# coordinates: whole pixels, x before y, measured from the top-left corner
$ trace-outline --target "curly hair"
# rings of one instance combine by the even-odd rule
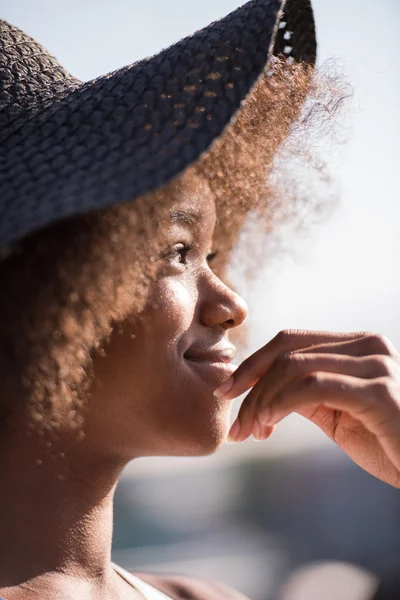
[[[300,208],[308,205],[311,213],[327,203],[305,192],[298,166],[283,177],[285,163],[294,158],[313,170],[318,179],[329,184],[329,176],[313,144],[312,131],[332,123],[340,105],[347,94],[336,72],[317,77],[310,67],[277,58],[272,61],[225,132],[199,160],[166,186],[131,203],[117,205],[109,209],[59,222],[24,239],[11,256],[0,262],[0,276],[3,292],[0,296],[0,371],[5,384],[0,395],[0,420],[11,413],[16,398],[22,398],[29,414],[28,429],[57,438],[60,427],[72,428],[81,434],[92,374],[92,359],[95,352],[105,352],[110,334],[115,327],[122,328],[127,321],[138,318],[146,303],[147,291],[156,274],[158,240],[154,239],[152,226],[157,219],[157,207],[164,204],[166,198],[190,197],[194,193],[211,192],[216,203],[217,219],[215,242],[220,251],[214,265],[217,273],[223,279],[249,215],[255,215],[261,239],[275,230],[278,223],[303,212]]]

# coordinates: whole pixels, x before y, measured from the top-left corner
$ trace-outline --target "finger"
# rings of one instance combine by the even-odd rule
[[[268,405],[262,405],[260,419],[265,425],[273,425],[277,423],[290,413],[312,407],[324,406],[336,410],[344,411],[363,424],[366,429],[378,437],[395,432],[399,435],[400,431],[400,408],[398,400],[391,392],[391,383],[389,378],[382,378],[367,380],[339,374],[320,372],[314,372],[302,380],[293,383],[280,391]]]
[[[253,428],[253,437],[255,441],[264,441],[268,439],[276,429],[276,426],[270,426],[266,425],[260,426],[256,420],[255,424],[256,428]]]
[[[253,388],[243,402],[239,412],[240,429],[237,433],[236,439],[241,442],[248,437],[254,429],[254,421],[261,410],[260,405],[266,406],[279,392],[295,380],[302,379],[314,372],[321,372],[334,373],[369,379],[392,375],[398,368],[396,364],[390,357],[379,356],[356,357],[337,354],[311,354],[300,352],[280,356]]]
[[[390,463],[395,467],[395,471],[385,476],[376,475],[400,488],[399,472],[400,468],[400,385],[389,378],[380,378],[372,380],[367,380],[334,374],[320,373],[316,372],[309,376],[301,382],[297,381],[277,395],[268,406],[264,407],[262,417],[267,426],[277,423],[292,412],[308,412],[313,408],[319,410],[324,407],[350,415],[355,420],[363,426],[357,430],[359,435],[363,428],[374,436]],[[332,424],[330,436],[337,444],[342,445],[336,434],[340,420]],[[354,428],[351,432],[345,431],[341,441],[346,443],[346,435],[355,435]],[[368,457],[363,455],[363,459],[359,464],[364,467]],[[326,426],[319,426],[326,432]],[[369,472],[374,472],[372,464]]]
[[[355,373],[343,371],[345,367],[344,362],[355,359],[341,356],[307,355],[300,352],[282,354],[276,359],[270,368],[258,381],[244,400],[240,408],[237,419],[231,429],[230,438],[233,441],[243,442],[255,432],[257,437],[255,422],[259,408],[259,397],[263,399],[263,404],[267,404],[272,397],[284,386],[297,377],[303,377],[308,373],[315,371],[347,372],[349,375]]]
[[[238,368],[229,380],[214,392],[216,396],[232,399],[240,395],[245,392],[256,384],[262,376],[271,366],[278,356],[293,351],[319,344],[325,344],[348,341],[368,336],[369,334],[364,332],[360,333],[344,333],[314,332],[298,330],[288,330],[281,332],[263,347],[244,361]]]
[[[246,410],[243,410],[243,403],[240,408],[236,419],[232,426],[228,436],[228,439],[232,442],[244,442],[253,432],[253,426],[256,419],[257,409],[257,399],[255,396],[253,400],[246,404]]]
[[[398,361],[399,355],[392,343],[383,336],[376,334],[368,334],[360,338],[338,342],[330,343],[323,343],[299,350],[300,352],[309,353],[324,353],[347,354],[353,356],[359,356],[378,355],[391,357]]]

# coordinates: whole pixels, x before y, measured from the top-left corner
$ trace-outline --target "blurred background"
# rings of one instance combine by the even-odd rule
[[[145,459],[128,466],[116,495],[114,560],[129,569],[179,572],[223,580],[255,600],[268,600],[279,597],[292,600],[336,599],[367,600],[373,596],[377,577],[383,582],[380,598],[400,598],[400,590],[394,581],[400,569],[400,497],[397,491],[367,475],[342,454],[316,427],[293,415],[280,424],[272,439],[260,445],[251,440],[241,445],[227,446],[215,456],[201,459]],[[400,149],[399,97],[400,93],[399,42],[400,1],[394,0],[314,0],[319,44],[319,62],[337,57],[355,91],[348,116],[347,142],[336,151],[331,166],[341,191],[340,204],[329,219],[307,230],[308,234],[287,240],[290,254],[267,257],[259,280],[248,289],[240,290],[250,305],[249,355],[282,329],[297,328],[348,331],[370,330],[387,335],[400,349],[400,270],[396,264],[400,255],[398,158]],[[62,3],[46,0],[1,0],[1,17],[22,28],[49,49],[72,74],[85,81],[150,55],[240,6],[239,0],[147,0],[143,2],[132,0],[72,0]]]

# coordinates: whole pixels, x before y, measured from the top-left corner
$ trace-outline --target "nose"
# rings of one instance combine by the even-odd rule
[[[213,274],[210,273],[211,277],[204,286],[200,300],[200,316],[202,324],[209,327],[221,325],[226,329],[231,329],[239,326],[247,319],[248,313],[248,307],[245,301],[229,287]]]

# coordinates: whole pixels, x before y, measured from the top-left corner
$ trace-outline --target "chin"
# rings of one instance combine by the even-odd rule
[[[216,398],[213,393],[217,386],[214,381],[210,384],[203,381],[196,381],[186,378],[173,387],[173,385],[167,386],[168,394],[155,395],[155,401],[151,403],[151,415],[157,415],[152,424],[153,433],[150,444],[146,448],[146,454],[156,456],[205,456],[213,454],[225,444],[230,426],[232,402]]]
[[[225,444],[229,430],[229,414],[223,414],[204,425],[200,430],[192,431],[189,439],[186,435],[184,440],[182,440],[181,450],[182,448],[181,456],[206,456],[214,454],[216,452]]]

